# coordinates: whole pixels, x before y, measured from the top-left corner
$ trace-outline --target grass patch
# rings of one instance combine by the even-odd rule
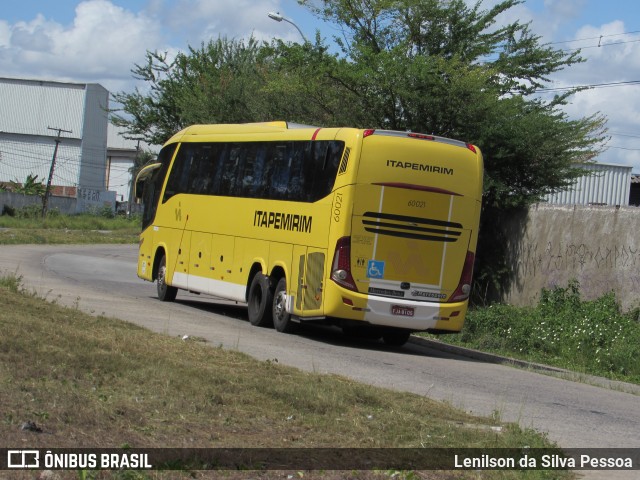
[[[48,448],[87,446],[98,447],[282,447],[469,447],[488,448],[549,447],[545,437],[511,424],[501,425],[498,419],[473,416],[421,396],[364,385],[339,376],[307,373],[269,361],[258,361],[241,353],[156,334],[120,320],[90,316],[80,311],[55,305],[19,289],[19,278],[9,275],[0,281],[0,412],[0,435],[4,444]],[[554,471],[483,471],[481,478],[572,478],[570,473]],[[408,478],[480,478],[475,472],[429,472]],[[42,433],[24,431],[19,428],[26,421],[36,422]],[[353,473],[343,478],[374,478]],[[487,427],[502,425],[498,432]],[[391,478],[390,472],[376,478]],[[329,475],[316,478],[338,478]]]
[[[543,290],[539,304],[534,307],[518,307],[499,305],[474,309],[469,312],[461,334],[440,336],[439,340],[481,350],[569,369],[577,372],[640,384],[640,310],[622,313],[613,291],[593,301],[581,301],[578,281],[571,281],[567,287]]]
[[[125,244],[138,242],[140,230],[140,220],[137,216],[130,219],[123,217],[109,218],[95,215],[84,214],[75,216],[57,215],[49,216],[45,219],[35,216],[24,218],[5,215],[0,216],[0,244],[88,244],[111,243]]]

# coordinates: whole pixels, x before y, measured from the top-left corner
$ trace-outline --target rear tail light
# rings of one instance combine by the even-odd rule
[[[449,302],[456,302],[465,300],[468,298],[471,291],[471,286],[475,256],[473,252],[468,251],[466,257],[460,280],[457,288],[449,300]]]
[[[350,270],[350,237],[342,237],[337,242],[332,265],[331,275],[331,279],[339,285],[350,290],[358,291]]]

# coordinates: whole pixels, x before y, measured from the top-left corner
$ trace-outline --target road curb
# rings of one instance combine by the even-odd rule
[[[556,367],[546,365],[493,354],[455,345],[447,344],[441,341],[412,335],[409,340],[410,343],[423,346],[437,350],[489,363],[508,365],[539,372],[553,375],[565,379],[593,385],[636,395],[640,395],[640,385],[584,374]]]

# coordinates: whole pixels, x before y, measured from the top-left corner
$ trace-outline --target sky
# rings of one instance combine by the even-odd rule
[[[136,63],[143,63],[147,51],[167,52],[172,55],[220,36],[239,39],[251,36],[261,39],[279,38],[291,42],[303,41],[298,27],[307,38],[313,39],[318,30],[330,45],[339,31],[315,17],[294,0],[135,0],[3,0],[0,12],[0,77],[91,83],[99,83],[112,92],[129,91],[140,85],[130,74]],[[570,118],[581,118],[600,112],[608,118],[609,139],[606,150],[596,160],[600,163],[633,166],[633,173],[640,173],[640,2],[633,0],[527,0],[499,16],[499,22],[531,22],[530,29],[545,42],[558,49],[569,50],[580,48],[586,62],[554,74],[548,86],[553,89],[586,84],[593,87],[573,96],[565,109]],[[278,12],[294,24],[275,21],[268,17],[268,12]],[[484,0],[483,7],[490,8],[498,0]]]

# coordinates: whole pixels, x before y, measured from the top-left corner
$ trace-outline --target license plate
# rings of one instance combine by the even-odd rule
[[[415,308],[395,305],[394,304],[391,308],[391,312],[393,315],[409,317],[413,317],[415,313]]]

